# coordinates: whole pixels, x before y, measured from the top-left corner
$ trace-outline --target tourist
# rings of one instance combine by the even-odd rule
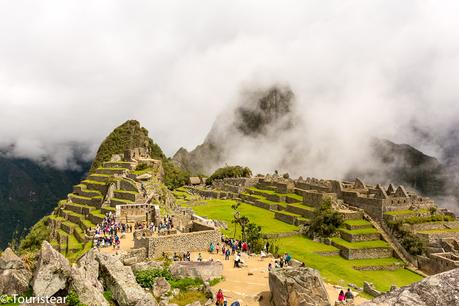
[[[343,291],[344,290],[341,290],[338,297],[338,301],[343,302],[345,301],[345,295]]]
[[[178,256],[176,252],[174,252],[173,257],[173,261],[180,261],[180,257]]]
[[[221,306],[225,305],[224,304],[224,300],[225,301],[224,295],[222,291],[222,289],[219,289],[216,296],[216,305]]]
[[[231,252],[229,248],[227,250],[226,248],[225,255],[225,260],[229,260],[229,258],[231,254]]]
[[[202,262],[203,259],[201,253],[199,253],[198,256],[197,261]]]
[[[213,243],[213,242],[210,243],[209,252],[212,253],[213,253],[215,249],[215,247]]]
[[[219,243],[217,243],[216,248],[216,253],[218,256],[219,250]]]
[[[305,263],[303,261],[300,266],[301,267],[305,267]]]
[[[243,242],[242,245],[242,252],[247,252],[248,250],[248,246],[246,242]]]
[[[290,266],[290,264],[292,257],[287,253],[285,253],[284,261],[287,266]]]
[[[269,272],[272,271],[272,263],[269,263],[268,266],[268,270]]]
[[[279,261],[276,260],[275,263],[275,268],[281,268]]]
[[[190,251],[187,251],[186,255],[185,259],[186,257],[186,261],[191,261],[191,256]]]
[[[349,287],[347,291],[345,294],[345,299],[347,303],[347,301],[351,301],[355,298],[354,297]]]
[[[239,252],[238,254],[237,252],[234,256],[234,266],[235,268],[239,268],[240,266],[241,260]]]

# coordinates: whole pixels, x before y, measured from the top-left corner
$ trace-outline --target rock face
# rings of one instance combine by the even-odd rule
[[[32,277],[32,274],[21,259],[9,248],[7,248],[0,257],[0,293],[12,295],[13,294],[21,294],[28,290],[29,284]]]
[[[32,284],[35,295],[40,296],[52,296],[57,293],[57,292],[66,288],[72,271],[68,260],[51,246],[47,241],[44,241],[42,245],[37,265]]]
[[[131,269],[135,272],[152,269],[162,268],[162,263],[153,261],[149,261],[147,262],[142,262],[131,265]]]
[[[203,262],[176,262],[171,266],[170,270],[172,274],[175,278],[188,278],[186,277],[195,278],[200,278],[206,281],[216,278],[221,277],[223,270],[223,264],[219,261],[207,261]]]
[[[99,275],[99,264],[96,259],[96,255],[100,252],[96,249],[92,249],[80,259],[77,264],[72,267],[72,278],[70,288],[76,292],[83,304],[90,306],[108,306],[109,304],[103,295],[104,288],[98,279]]]
[[[369,302],[361,304],[367,306],[399,305],[410,306],[426,306],[433,305],[440,306],[459,305],[459,268],[445,272],[431,276],[430,276],[421,281],[405,287],[399,288],[378,297]]]
[[[133,306],[141,302],[144,305],[150,305],[147,303],[156,303],[153,301],[149,300],[151,296],[144,291],[136,281],[135,277],[130,267],[124,266],[120,260],[112,256],[98,253],[100,254],[96,254],[96,258],[100,265],[100,276],[103,280],[105,287],[113,293],[113,298],[122,306]]]
[[[300,306],[313,305],[329,306],[330,304],[328,294],[318,271],[307,267],[301,268],[289,268],[277,269],[270,272],[269,277],[269,284],[272,297],[272,302],[274,306],[285,306],[296,305]]]

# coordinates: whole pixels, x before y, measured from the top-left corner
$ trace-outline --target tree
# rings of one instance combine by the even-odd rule
[[[312,222],[307,232],[307,236],[313,237],[317,236],[327,238],[335,234],[338,228],[342,224],[343,220],[342,216],[337,212],[332,209],[332,203],[330,198],[326,198],[323,202],[320,207],[320,208],[315,211]]]
[[[207,177],[206,183],[207,185],[211,185],[214,180],[218,179],[229,178],[250,177],[252,176],[252,172],[248,167],[236,166],[226,166],[216,170],[208,179]]]
[[[238,223],[241,227],[241,237],[243,241],[246,241],[246,228],[247,226],[250,222],[249,218],[245,216],[241,216],[238,220]]]
[[[261,226],[258,225],[254,223],[248,223],[246,229],[246,237],[247,241],[250,245],[252,251],[257,253],[261,251],[263,248],[263,243],[262,239]]]
[[[230,206],[234,210],[232,223],[236,224],[235,225],[234,231],[233,238],[235,237],[236,233],[237,226],[240,215],[239,208],[241,204],[242,203],[238,202]]]

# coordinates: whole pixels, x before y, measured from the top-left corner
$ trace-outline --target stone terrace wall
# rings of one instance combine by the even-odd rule
[[[383,200],[379,199],[370,198],[359,196],[359,193],[354,191],[343,191],[341,197],[342,200],[347,204],[360,208],[364,209],[366,213],[377,220],[381,220],[383,216]]]
[[[156,237],[147,237],[134,240],[134,248],[139,248],[143,247],[147,248],[149,258],[156,258],[161,256],[163,252],[169,253],[178,252],[182,253],[188,251],[192,252],[195,251],[204,251],[208,249],[211,242],[215,244],[220,242],[221,238],[221,233],[217,230],[211,230],[207,231],[195,232]]]

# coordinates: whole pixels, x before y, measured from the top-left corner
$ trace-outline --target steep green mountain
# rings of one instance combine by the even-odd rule
[[[41,165],[33,161],[26,159],[13,158],[0,155],[0,249],[4,248],[12,238],[14,231],[19,236],[25,233],[26,229],[32,226],[45,215],[49,214],[54,208],[58,200],[66,196],[66,194],[72,190],[72,186],[78,182],[89,169],[89,163],[83,163],[80,170],[59,170],[52,167]]]
[[[149,136],[148,130],[141,126],[137,120],[129,120],[124,123],[113,130],[105,139],[101,144],[97,152],[97,154],[91,166],[91,173],[104,162],[109,160],[113,154],[122,154],[125,150],[140,147],[146,148],[149,152],[151,157],[157,159],[162,160],[164,171],[164,180],[165,184],[168,188],[173,189],[182,186],[187,181],[189,176],[187,172],[178,167],[167,158],[161,149],[159,145],[154,142]]]
[[[105,139],[101,144],[97,152],[97,154],[91,166],[91,173],[105,161],[109,161],[113,154],[122,154],[125,150],[140,147],[148,148],[152,158],[160,159],[164,159],[165,156],[161,149],[148,135],[148,130],[143,127],[141,127],[139,122],[135,120],[129,120],[124,123],[113,130]]]

